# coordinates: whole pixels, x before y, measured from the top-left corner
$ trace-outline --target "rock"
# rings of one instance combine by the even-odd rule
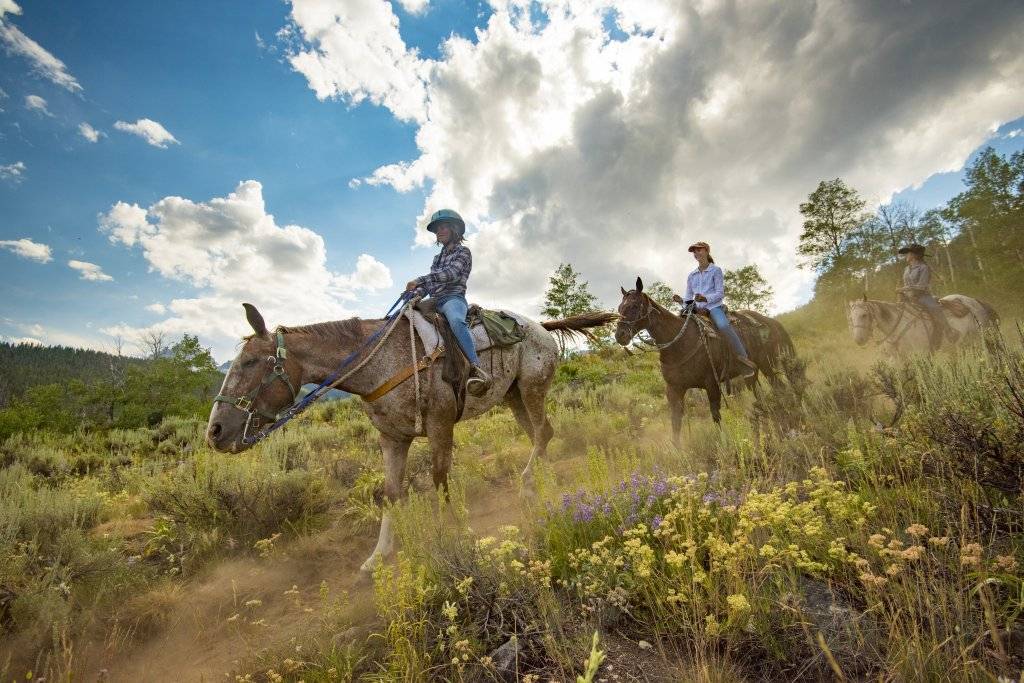
[[[641,650],[650,650],[653,646],[648,642],[644,640],[640,640],[637,644]]]
[[[840,595],[834,593],[826,582],[802,576],[798,580],[798,593],[783,595],[783,601],[798,610],[813,638],[820,632],[824,641],[845,676],[857,676],[867,672],[872,661],[871,654],[878,651],[881,630],[873,615],[859,610]],[[823,668],[828,668],[824,653],[816,645],[817,655]]]
[[[517,678],[517,665],[520,652],[520,648],[517,637],[513,637],[495,650],[489,655],[492,661],[493,669],[493,673],[497,680],[514,682]]]

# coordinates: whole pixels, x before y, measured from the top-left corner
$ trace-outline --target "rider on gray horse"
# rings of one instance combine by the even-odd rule
[[[474,396],[483,396],[491,385],[491,378],[481,367],[467,322],[468,303],[465,296],[467,283],[472,267],[472,256],[468,247],[464,245],[465,223],[461,216],[453,210],[441,209],[432,215],[426,230],[435,233],[438,244],[442,245],[441,251],[434,257],[430,272],[407,283],[406,291],[414,291],[421,295],[428,295],[436,301],[436,309],[445,316],[461,348],[472,367],[471,375],[467,383],[467,391]]]
[[[897,291],[904,300],[918,305],[926,309],[935,322],[935,326],[932,337],[932,344],[935,349],[941,345],[943,333],[950,342],[956,342],[958,335],[949,324],[943,309],[930,290],[931,268],[924,260],[926,255],[924,246],[915,243],[899,248],[898,254],[906,256],[907,265],[903,274],[903,286]]]

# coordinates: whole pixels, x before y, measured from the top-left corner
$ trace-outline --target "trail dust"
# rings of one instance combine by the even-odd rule
[[[83,668],[79,680],[205,682],[226,680],[227,675],[263,653],[290,651],[310,633],[322,631],[322,583],[332,599],[348,594],[342,620],[352,624],[349,636],[366,633],[376,622],[371,578],[360,574],[359,567],[376,543],[376,531],[352,533],[346,520],[337,515],[335,521],[323,532],[289,543],[276,557],[229,560],[194,582],[155,589],[136,599],[153,604],[170,603],[155,632],[136,645],[109,632],[86,644],[75,656]],[[523,516],[517,485],[506,483],[468,501],[469,521],[477,533],[492,533],[507,524],[520,524]]]

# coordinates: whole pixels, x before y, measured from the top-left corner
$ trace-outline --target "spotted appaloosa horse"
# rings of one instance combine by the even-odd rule
[[[265,424],[295,399],[295,391],[305,383],[322,383],[337,367],[343,358],[361,347],[386,321],[353,319],[268,330],[261,314],[252,305],[244,304],[253,335],[245,339],[224,380],[218,402],[214,403],[208,423],[207,442],[218,451],[240,452],[252,445],[243,439],[246,429]],[[504,401],[534,445],[522,477],[529,485],[534,461],[543,457],[554,431],[545,414],[545,399],[560,356],[552,332],[569,334],[609,323],[616,317],[610,313],[595,313],[539,323],[518,315],[526,334],[522,342],[501,350],[481,350],[481,362],[493,375],[490,391],[480,397],[467,396],[461,420],[475,418]],[[442,363],[433,363],[420,373],[422,430],[417,433],[415,381],[407,380],[374,401],[362,404],[379,433],[384,462],[384,495],[393,504],[406,495],[405,471],[408,452],[414,437],[426,436],[430,443],[434,485],[447,491],[457,410],[455,393],[441,377]],[[367,362],[337,388],[365,397],[412,363],[408,318],[402,316],[389,336]],[[385,510],[376,547],[362,567],[366,572],[392,551],[394,544],[390,513]],[[416,338],[416,358],[425,356],[424,348]]]

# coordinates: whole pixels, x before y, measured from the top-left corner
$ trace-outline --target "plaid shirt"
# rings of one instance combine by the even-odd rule
[[[906,265],[903,275],[903,289],[916,294],[930,294],[930,281],[931,271],[929,266],[924,262]]]
[[[457,295],[465,296],[467,283],[472,267],[472,256],[469,248],[460,243],[453,245],[446,246],[434,257],[429,274],[416,278],[415,283],[420,294],[428,294],[434,298],[438,298]]]

